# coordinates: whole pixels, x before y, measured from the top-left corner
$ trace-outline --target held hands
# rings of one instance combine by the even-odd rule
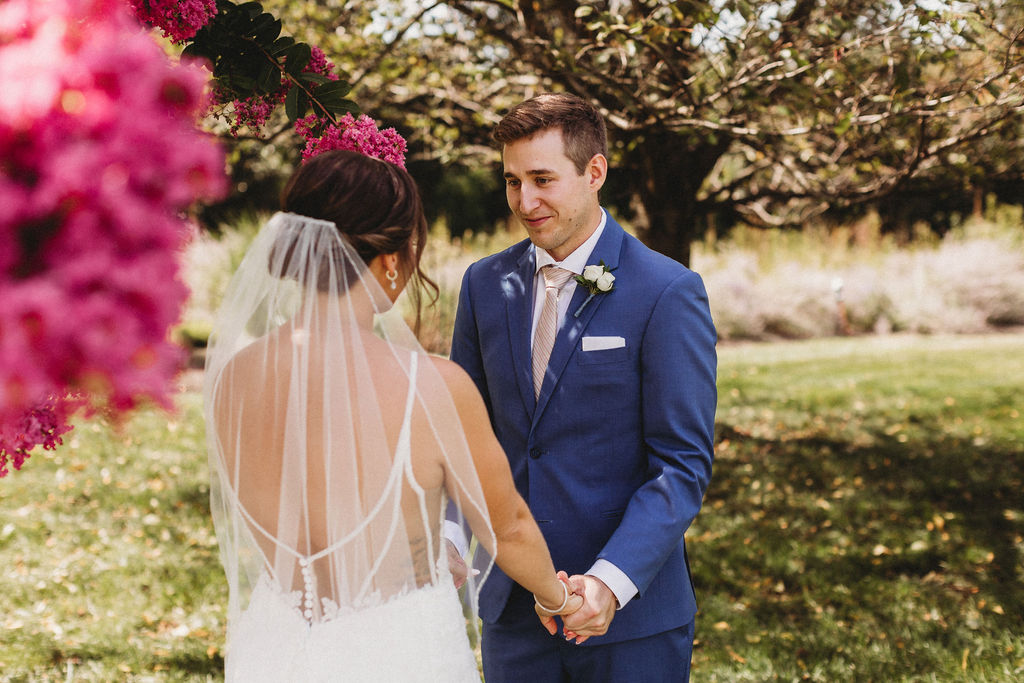
[[[576,644],[580,644],[592,636],[600,636],[606,633],[616,612],[617,606],[616,596],[602,580],[590,575],[575,575],[568,579],[568,585],[573,593],[583,598],[583,606],[563,619],[566,640],[575,640]],[[555,633],[549,628],[550,633]]]
[[[564,599],[559,605],[551,608],[544,606],[535,595],[535,610],[544,628],[553,636],[557,631],[557,625],[554,618],[555,615],[565,616],[576,612],[583,604],[583,597],[570,591],[569,576],[563,571],[559,571],[556,576],[562,587]]]

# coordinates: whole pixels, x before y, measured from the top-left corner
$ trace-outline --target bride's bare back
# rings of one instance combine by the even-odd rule
[[[271,538],[279,538],[278,527],[282,520],[281,495],[286,488],[288,452],[303,451],[306,491],[297,513],[299,530],[293,550],[298,555],[316,555],[353,532],[364,520],[353,516],[350,528],[331,528],[332,512],[328,507],[329,462],[352,462],[351,483],[344,489],[359,501],[367,516],[395,483],[381,475],[393,467],[406,412],[409,389],[408,368],[401,365],[392,347],[367,330],[358,333],[364,367],[343,379],[331,371],[334,364],[307,330],[285,324],[240,352],[226,367],[215,407],[225,452],[238,454],[225,464],[230,477],[237,482],[238,499],[262,533],[256,535],[268,560],[281,549]],[[418,585],[428,583],[439,552],[438,534],[445,477],[444,459],[424,406],[447,391],[432,372],[419,372],[409,423],[411,477],[401,478],[401,506]],[[360,428],[339,434],[340,421],[332,421],[331,406],[359,406],[352,419]],[[329,453],[347,450],[357,453],[370,449],[376,456],[366,465],[364,457],[329,457]],[[306,388],[294,386],[294,363],[304,362],[303,374],[309,378]],[[294,424],[296,405],[303,406],[304,424]],[[425,526],[420,518],[424,508],[428,514]],[[292,586],[299,589],[297,574]]]

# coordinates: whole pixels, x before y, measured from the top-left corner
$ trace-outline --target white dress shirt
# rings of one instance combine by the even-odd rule
[[[576,275],[581,275],[604,229],[607,219],[606,213],[602,210],[600,223],[592,235],[566,258],[562,262],[558,262],[546,251],[533,246],[536,264],[534,288],[534,302],[531,335],[531,348],[540,316],[544,305],[546,285],[541,269],[550,264],[570,271]],[[577,284],[574,279],[570,279],[560,291],[557,310],[557,329],[560,330]]]

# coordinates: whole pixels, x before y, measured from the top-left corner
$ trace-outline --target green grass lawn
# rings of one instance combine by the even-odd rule
[[[722,348],[716,467],[704,509],[690,533],[690,550],[701,607],[694,667],[697,681],[1020,681],[1024,677],[1024,373],[1024,336],[864,338]]]
[[[1024,376],[1024,333],[978,337],[882,337],[722,347],[716,468],[704,509],[688,536],[700,606],[693,681],[1018,681],[1024,676]],[[99,418],[81,422],[56,453],[36,453],[23,469],[0,481],[0,681],[204,681],[221,679],[225,587],[208,513],[207,469],[199,396],[185,390],[175,415],[146,410],[118,428]]]

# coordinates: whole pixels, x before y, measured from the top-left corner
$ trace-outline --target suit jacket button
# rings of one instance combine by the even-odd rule
[[[532,449],[531,448],[530,454],[529,454],[532,459],[538,459],[541,457],[542,453],[540,449],[536,448]]]

